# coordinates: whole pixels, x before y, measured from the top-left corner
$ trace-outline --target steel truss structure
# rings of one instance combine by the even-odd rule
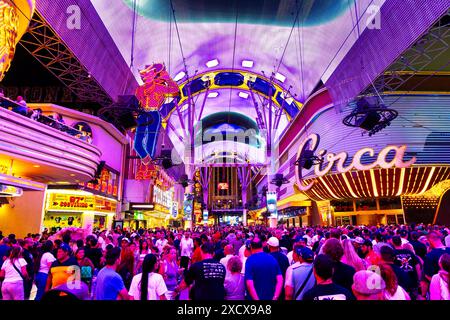
[[[100,85],[71,51],[52,28],[45,20],[40,13],[36,11],[32,18],[27,32],[22,38],[19,44],[35,58],[51,73],[73,92],[82,102],[96,102],[102,106],[108,106],[114,101]]]
[[[407,82],[415,76],[425,75],[430,77],[442,73],[443,69],[449,69],[448,59],[444,59],[444,65],[440,66],[441,70],[426,71],[427,67],[450,50],[450,9],[436,24],[407,50],[391,66],[373,82],[373,86],[368,87],[364,90],[362,95],[375,95],[378,93],[388,93],[398,91]]]

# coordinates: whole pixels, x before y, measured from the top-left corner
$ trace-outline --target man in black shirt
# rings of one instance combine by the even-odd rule
[[[380,252],[381,259],[392,268],[397,277],[398,283],[401,287],[407,291],[408,291],[415,286],[404,270],[401,269],[398,265],[394,264],[395,258],[395,251],[391,246],[387,245],[381,247]]]
[[[425,257],[427,253],[427,246],[418,240],[420,236],[421,235],[417,232],[415,231],[411,233],[411,239],[410,243],[413,247],[416,255],[420,257],[423,260]]]
[[[404,271],[406,275],[409,279],[410,288],[403,288],[407,290],[413,300],[417,298],[419,291],[419,278],[421,273],[420,264],[419,260],[415,254],[409,250],[403,249],[402,245],[402,241],[399,235],[392,238],[392,242],[394,246],[394,264]]]
[[[87,237],[87,242],[85,248],[85,256],[91,260],[94,265],[95,269],[101,269],[101,264],[100,266],[101,259],[103,255],[102,251],[99,247],[98,244],[98,240],[94,237],[96,236],[92,236],[88,238]]]
[[[334,283],[332,279],[333,275],[333,267],[334,263],[332,259],[326,255],[321,254],[317,256],[314,262],[313,272],[316,279],[316,285],[311,289],[306,292],[303,296],[303,300],[307,301],[318,300],[355,300],[353,294],[348,290]]]
[[[24,297],[27,301],[29,299],[31,292],[35,274],[34,275],[35,270],[34,265],[34,258],[32,252],[31,254],[32,247],[33,249],[34,244],[33,240],[30,238],[26,238],[24,239],[23,248],[23,257],[27,263],[26,267],[29,278],[24,281]]]
[[[201,245],[202,256],[203,260],[192,265],[186,273],[185,278],[181,285],[175,290],[178,292],[184,289],[189,285],[195,282],[193,289],[192,299],[197,301],[208,300],[224,300],[225,294],[224,284],[226,272],[225,267],[219,262],[213,259],[215,248],[214,244],[210,242],[207,242]]]

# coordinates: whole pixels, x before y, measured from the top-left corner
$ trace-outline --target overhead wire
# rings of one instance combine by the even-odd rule
[[[238,1],[235,1],[235,8],[236,14],[235,19],[234,38],[233,48],[232,63],[232,74],[234,71],[234,67],[236,50],[237,40],[237,36],[238,16]],[[230,91],[229,100],[227,120],[228,120],[228,125],[230,122],[231,102],[232,98],[232,91],[233,91],[232,87],[230,87]]]

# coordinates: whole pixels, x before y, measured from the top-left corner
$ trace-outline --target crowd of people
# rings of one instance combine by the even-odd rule
[[[450,264],[450,236],[448,227],[433,225],[413,224],[384,226],[294,227],[232,226],[196,227],[192,229],[162,228],[131,230],[100,230],[79,239],[69,232],[63,232],[60,238],[45,231],[41,234],[30,234],[22,240],[12,234],[4,238],[0,231],[1,294],[3,300],[46,299],[114,300],[379,300],[449,300]]]
[[[66,125],[65,121],[62,115],[58,113],[44,115],[41,108],[37,108],[33,109],[28,106],[26,100],[21,96],[17,96],[16,100],[14,101],[6,97],[5,96],[3,91],[0,87],[0,98],[5,98],[0,100],[0,106],[7,108],[16,113],[20,114],[33,120],[39,122],[56,129],[61,131],[66,132],[80,139],[89,143],[92,143],[92,138],[85,132],[81,132],[70,127]]]

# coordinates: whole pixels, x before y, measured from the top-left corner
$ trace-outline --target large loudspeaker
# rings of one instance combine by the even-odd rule
[[[358,123],[359,127],[368,131],[373,129],[379,122],[381,118],[381,116],[375,111],[369,111]]]
[[[189,179],[187,175],[186,174],[182,174],[184,175],[181,175],[180,180],[181,185],[185,188],[188,186],[188,181]]]
[[[172,157],[171,159],[172,150],[168,149],[164,150],[161,150],[161,156],[162,160],[161,165],[162,165],[164,169],[169,169],[173,166]]]
[[[276,174],[275,177],[275,183],[277,187],[281,187],[282,183],[283,185],[283,181],[284,177],[283,174]]]
[[[300,163],[303,168],[308,170],[309,168],[310,170],[313,165],[313,161],[314,153],[312,150],[304,150],[302,156],[301,163]]]

